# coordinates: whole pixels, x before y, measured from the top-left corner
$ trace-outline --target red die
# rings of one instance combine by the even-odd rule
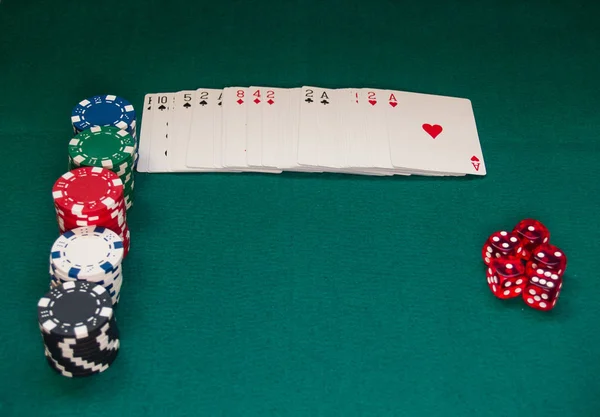
[[[529,282],[523,293],[523,298],[526,304],[532,308],[544,311],[552,309],[555,305],[558,299],[562,285],[562,277],[556,273],[540,268],[531,271],[531,274],[528,273]]]
[[[494,233],[487,239],[482,251],[482,257],[485,264],[489,266],[492,259],[509,256],[517,256],[522,250],[522,246],[518,235],[513,232],[500,231]]]
[[[525,275],[525,268],[519,258],[515,256],[509,256],[505,257],[497,258],[491,260],[490,265],[487,270],[487,280],[490,288],[496,297],[503,299],[511,298],[519,296],[523,291],[527,283],[527,279]]]
[[[519,237],[522,244],[523,250],[519,253],[519,257],[526,261],[529,260],[532,250],[540,244],[548,242],[550,235],[549,230],[539,221],[532,219],[524,219],[517,224],[513,230]]]
[[[532,254],[531,258],[527,264],[527,276],[529,277],[533,276],[535,270],[541,268],[545,271],[559,275],[557,276],[562,276],[566,268],[567,260],[566,256],[562,250],[552,244],[544,243],[535,248]]]

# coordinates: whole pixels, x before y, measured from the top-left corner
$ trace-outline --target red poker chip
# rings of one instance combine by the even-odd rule
[[[108,228],[112,230],[113,228],[121,230],[125,227],[126,223],[124,219],[120,220],[109,221],[103,222],[93,222],[86,224],[82,224],[85,222],[79,222],[75,223],[67,221],[57,217],[57,221],[60,227],[68,230],[80,227],[98,226]]]
[[[122,198],[116,209],[112,210],[106,210],[97,213],[93,216],[77,215],[62,210],[58,207],[55,207],[57,216],[57,221],[59,225],[59,230],[63,233],[68,230],[74,229],[79,227],[94,226],[103,226],[115,231],[122,230],[126,225],[126,212],[124,200]]]
[[[116,228],[123,229],[127,224],[126,220],[126,216],[123,210],[123,213],[121,213],[115,217],[110,217],[96,218],[92,220],[75,219],[66,217],[63,217],[59,215],[56,216],[59,226],[63,229],[70,230],[78,227],[97,226],[101,226],[106,227],[111,229]]]
[[[126,227],[122,235],[120,235],[123,240],[124,252],[124,256],[128,256],[127,255],[130,249],[130,232],[128,228]]]
[[[114,231],[115,233],[120,234],[124,233],[127,228],[127,224],[125,220],[120,220],[116,219],[112,221],[108,222],[98,222],[93,224],[87,225],[75,224],[67,222],[62,219],[57,217],[57,221],[60,229],[64,231],[74,229],[80,227],[95,226],[99,226],[107,228]]]
[[[77,215],[94,215],[105,210],[111,210],[117,207],[123,198],[123,185],[118,175],[108,169],[96,167],[83,167],[75,169],[64,174],[55,182],[52,191],[53,198],[56,206],[63,211]]]
[[[126,220],[126,213],[124,209],[120,209],[119,211],[111,213],[112,214],[100,217],[96,216],[85,219],[61,214],[57,212],[57,219],[67,225],[70,225],[78,227],[92,226],[94,225],[117,224],[122,225]]]
[[[127,226],[125,207],[121,208],[121,209],[106,216],[100,217],[90,217],[87,219],[83,219],[79,217],[61,214],[57,211],[57,220],[61,233],[80,227],[95,226],[102,226],[114,231],[119,234],[123,234]]]
[[[69,219],[77,220],[90,221],[95,221],[102,218],[115,217],[122,214],[121,213],[126,210],[125,202],[123,199],[114,207],[109,209],[99,210],[91,214],[77,214],[67,211],[63,210],[60,206],[55,205],[55,210],[57,214],[61,217]]]

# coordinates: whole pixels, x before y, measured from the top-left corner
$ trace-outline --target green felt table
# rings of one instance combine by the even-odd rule
[[[600,3],[591,1],[359,1],[355,0],[227,1],[5,1],[0,2],[0,95],[2,275],[0,366],[0,416],[370,416],[583,417],[600,415],[599,240],[598,88],[600,31],[597,21]],[[57,232],[50,192],[53,182],[66,170],[71,108],[84,97],[111,92],[128,98],[140,110],[145,93],[251,84],[276,86],[377,87],[471,98],[489,174],[484,178],[375,178],[329,174],[137,174],[135,207],[128,213],[133,248],[124,265],[125,280],[117,315],[122,335],[121,355],[107,372],[81,381],[62,378],[46,365],[36,321],[36,303],[48,288],[47,254]],[[486,236],[530,216],[549,226],[553,242],[565,251],[569,260],[562,297],[553,312],[543,313],[526,307],[521,300],[498,301],[488,290],[480,252]]]

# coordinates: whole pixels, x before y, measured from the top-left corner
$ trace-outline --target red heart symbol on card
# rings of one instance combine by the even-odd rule
[[[478,171],[479,171],[480,165],[479,158],[476,156],[472,156],[471,158],[472,164],[475,170]]]
[[[423,124],[422,127],[425,132],[426,132],[434,139],[441,133],[443,129],[442,126],[436,124],[432,125],[428,124]]]
[[[389,102],[389,103],[392,107],[396,107],[397,103],[398,102]]]
[[[369,100],[369,103],[372,105],[374,105],[378,102],[375,100]]]

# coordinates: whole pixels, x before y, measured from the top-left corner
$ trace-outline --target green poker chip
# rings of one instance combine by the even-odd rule
[[[135,160],[137,155],[137,147],[134,138],[124,130],[110,126],[92,127],[76,135],[69,143],[69,170],[87,166],[92,167],[101,167],[112,171],[117,174],[123,183],[125,197],[127,209],[131,207],[133,203],[134,175]]]
[[[68,151],[70,158],[74,166],[83,166],[100,167],[123,172],[124,166],[132,168],[136,149],[135,139],[127,132],[116,127],[108,126],[94,126],[78,134],[69,142]]]

